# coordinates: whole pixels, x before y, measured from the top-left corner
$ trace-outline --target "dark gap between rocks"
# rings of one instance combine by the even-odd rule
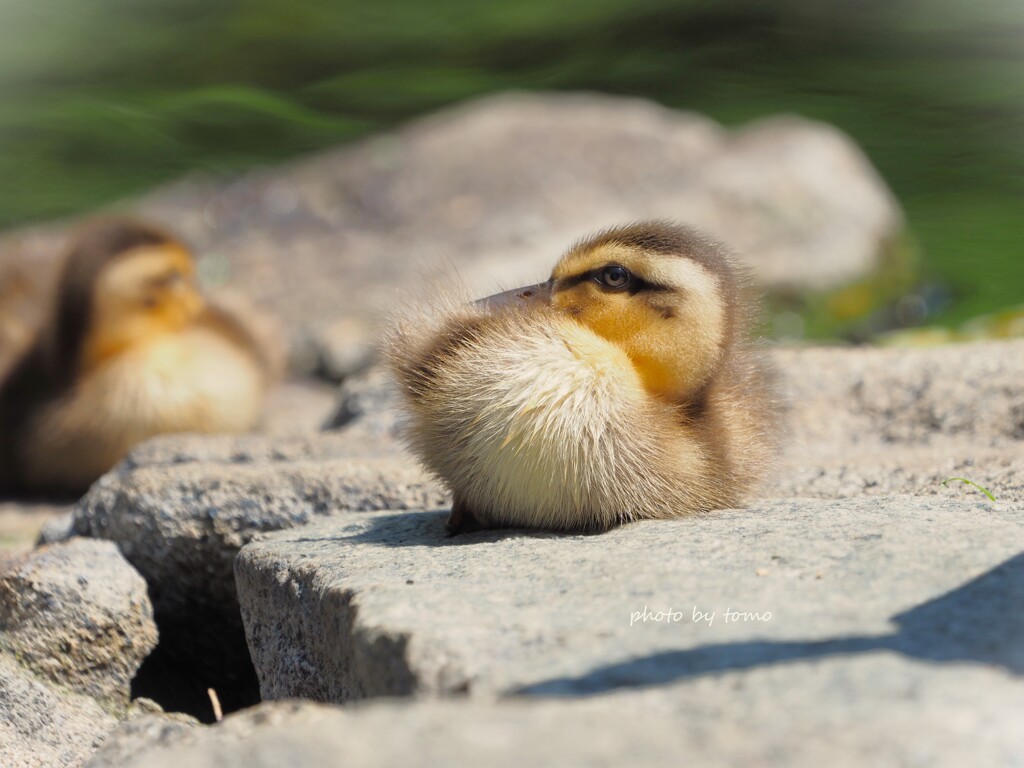
[[[132,700],[142,697],[152,699],[168,712],[180,712],[190,715],[207,724],[215,722],[213,706],[207,691],[212,688],[216,693],[224,714],[252,706],[261,702],[258,679],[244,637],[225,637],[216,654],[204,657],[207,661],[198,660],[194,628],[173,623],[157,615],[156,620],[160,636],[158,645],[142,664],[131,684]]]

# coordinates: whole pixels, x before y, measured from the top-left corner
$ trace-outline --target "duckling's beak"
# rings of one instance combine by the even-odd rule
[[[514,289],[483,298],[475,301],[474,305],[480,306],[493,310],[514,306],[521,306],[526,307],[538,304],[549,304],[551,293],[551,286],[548,282]]]

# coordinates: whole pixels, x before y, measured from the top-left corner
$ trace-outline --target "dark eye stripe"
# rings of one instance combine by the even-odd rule
[[[600,277],[606,265],[592,270],[553,281],[553,289],[556,292],[570,289],[589,280],[600,282]],[[634,273],[630,273],[632,277],[628,284],[620,289],[632,295],[641,292],[669,292],[675,290],[671,287],[656,283],[646,281]]]
[[[566,290],[576,286],[588,280],[592,279],[593,273],[589,271],[584,273],[573,275],[556,280],[553,285],[554,291]]]

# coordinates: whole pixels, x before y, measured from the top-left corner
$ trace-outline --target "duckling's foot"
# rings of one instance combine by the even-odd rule
[[[476,516],[463,500],[456,498],[453,501],[452,510],[445,526],[447,534],[450,537],[465,533],[469,533],[485,529],[484,525],[480,523]]]

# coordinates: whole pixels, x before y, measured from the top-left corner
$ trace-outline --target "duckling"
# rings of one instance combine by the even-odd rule
[[[598,531],[632,520],[670,518],[739,504],[764,475],[775,447],[776,404],[772,373],[748,338],[751,315],[743,272],[725,248],[691,229],[665,222],[646,222],[607,230],[574,245],[557,263],[547,282],[397,323],[385,344],[386,357],[398,383],[406,413],[406,440],[425,466],[452,489],[453,505],[447,528],[451,534],[482,528],[511,527]]]
[[[192,254],[171,235],[145,223],[115,218],[88,225],[73,242],[58,278],[53,304],[40,330],[0,384],[0,487],[6,491],[79,494],[143,439],[169,432],[233,432],[250,430],[259,423],[270,364],[255,337],[237,317],[209,303],[198,288]]]
[[[17,357],[19,353],[30,342],[33,328],[32,317],[35,306],[33,299],[38,292],[34,283],[25,269],[17,264],[5,266],[0,272],[0,376]]]

